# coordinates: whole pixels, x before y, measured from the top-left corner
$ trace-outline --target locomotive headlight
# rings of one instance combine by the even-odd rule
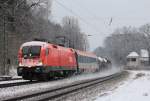
[[[41,60],[39,60],[37,64],[37,66],[42,66],[43,64]]]
[[[19,66],[23,66],[23,64],[21,63],[19,63]]]

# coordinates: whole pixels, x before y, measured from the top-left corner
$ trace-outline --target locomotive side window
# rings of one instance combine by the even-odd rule
[[[83,63],[87,63],[96,62],[96,58],[83,56],[80,55],[78,61],[79,59],[79,62]]]

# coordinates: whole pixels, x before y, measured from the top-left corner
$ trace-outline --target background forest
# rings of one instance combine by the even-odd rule
[[[0,0],[0,58],[0,74],[4,75],[5,74],[9,74],[9,69],[12,67],[17,67],[17,56],[18,50],[20,45],[24,42],[30,41],[36,38],[45,39],[52,43],[64,45],[67,47],[69,47],[81,50],[87,50],[89,46],[88,45],[87,36],[83,33],[81,32],[80,27],[78,21],[75,17],[64,17],[61,24],[57,23],[51,21],[51,9],[52,1],[50,0]]]

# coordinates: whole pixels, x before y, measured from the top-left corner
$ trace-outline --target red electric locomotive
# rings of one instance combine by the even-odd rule
[[[23,79],[32,80],[34,79],[39,80],[46,80],[50,78],[57,77],[63,77],[71,75],[75,73],[88,72],[93,72],[98,71],[99,67],[97,61],[97,56],[91,53],[88,53],[76,50],[69,48],[67,48],[52,44],[46,42],[36,41],[30,41],[32,42],[27,42],[22,45],[19,50],[18,57],[19,62],[19,66],[17,69],[17,71],[18,75],[23,77]]]

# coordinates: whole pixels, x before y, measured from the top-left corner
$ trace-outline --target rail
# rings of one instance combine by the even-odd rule
[[[114,78],[119,76],[124,72],[118,72],[120,73],[116,73],[109,76],[103,77],[92,79],[81,81],[75,82],[75,83],[62,86],[63,87],[53,88],[53,89],[51,88],[45,91],[39,91],[39,92],[27,95],[24,95],[20,96],[7,99],[4,101],[16,101],[21,100],[32,101],[36,99],[36,100],[38,99],[40,101],[47,100],[51,100],[59,97],[62,96],[66,95],[72,92],[74,92],[78,90],[83,89],[87,87],[95,85]]]

